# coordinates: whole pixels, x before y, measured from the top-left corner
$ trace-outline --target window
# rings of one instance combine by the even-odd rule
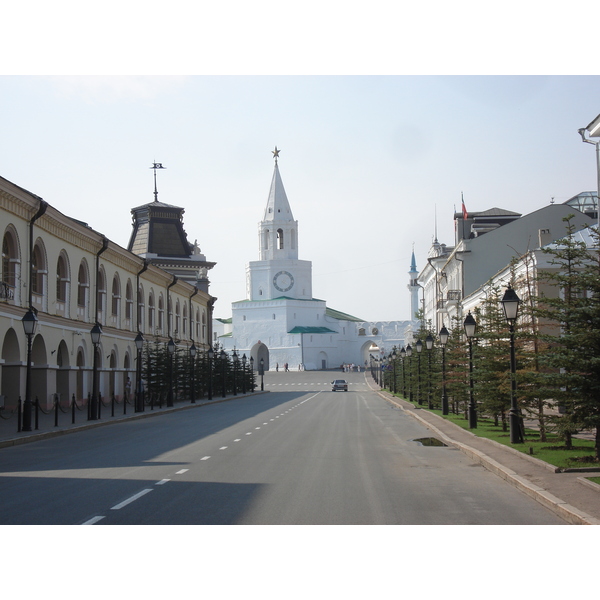
[[[138,309],[137,320],[138,318],[137,326],[139,331],[142,331],[143,329],[145,306],[145,297],[143,288],[140,284],[138,291]]]
[[[32,279],[31,283],[32,293],[38,295],[43,295],[44,291],[44,279],[46,272],[44,257],[40,245],[36,244],[34,248],[32,259]]]
[[[180,322],[181,318],[180,311],[180,307],[179,298],[176,302],[175,315],[175,327],[174,332],[179,335],[180,333]]]
[[[16,264],[18,260],[17,246],[14,234],[10,231],[7,231],[4,236],[2,246],[2,282],[14,289],[16,283]]]
[[[126,286],[126,305],[125,318],[131,322],[133,310],[133,302],[132,287],[131,280],[128,280]]]
[[[184,337],[185,337],[187,333],[187,304],[183,304],[183,323],[182,328],[183,326],[182,333]]]
[[[284,237],[283,230],[278,228],[277,233],[277,249],[283,249],[284,247]]]
[[[66,303],[67,299],[69,277],[67,263],[65,256],[61,253],[58,258],[56,276],[56,296],[57,302]]]
[[[85,262],[82,262],[80,265],[78,275],[78,293],[77,298],[78,306],[82,307],[86,306],[87,295],[87,291],[89,287],[88,274],[87,266]]]
[[[120,282],[118,277],[119,276],[115,274],[112,285],[112,300],[111,313],[114,317],[118,316],[119,311],[120,295]]]
[[[106,305],[105,306],[106,292],[106,279],[105,274],[103,269],[101,268],[98,273],[97,298],[97,302],[98,318],[100,322],[103,322],[101,316],[104,312]]]
[[[163,329],[164,311],[164,306],[162,294],[160,297],[159,295],[158,308],[158,328],[161,333]]]
[[[151,332],[153,332],[152,331],[154,327],[154,314],[155,310],[154,301],[154,296],[152,292],[151,291],[149,296],[148,311],[148,326]]]

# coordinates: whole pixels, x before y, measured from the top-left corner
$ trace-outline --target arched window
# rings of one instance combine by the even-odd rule
[[[133,303],[132,286],[131,281],[129,278],[126,285],[126,308],[125,317],[131,324],[133,309]]]
[[[284,249],[284,237],[283,230],[278,228],[277,233],[277,249]]]
[[[175,324],[174,333],[178,335],[179,336],[181,332],[180,329],[180,305],[179,300],[178,298],[176,302],[175,317]]]
[[[158,307],[158,329],[162,334],[164,322],[164,304],[162,294],[159,296]]]
[[[78,276],[78,287],[77,302],[79,307],[86,307],[88,303],[87,300],[88,299],[89,281],[87,263],[84,261],[82,261],[79,267]]]
[[[56,296],[57,302],[66,303],[68,296],[68,285],[70,280],[67,261],[64,254],[62,252],[59,256],[57,263],[56,278]]]
[[[4,234],[2,245],[2,251],[1,278],[2,286],[0,286],[0,297],[7,300],[17,300],[15,296],[19,265],[19,255],[17,239],[13,231],[9,229]]]
[[[112,285],[112,294],[111,313],[113,317],[117,317],[119,313],[119,308],[121,296],[120,285],[120,281],[118,275],[119,274],[115,274]]]
[[[154,317],[155,308],[154,301],[154,295],[152,291],[150,291],[148,305],[148,327],[151,333],[153,332],[155,320]]]
[[[187,305],[185,302],[183,305],[183,315],[182,334],[184,338],[187,334]]]
[[[203,342],[206,338],[206,315],[204,311],[202,313],[202,327],[201,338]]]
[[[270,233],[268,229],[266,229],[265,231],[264,229],[263,240],[263,248],[264,250],[268,250],[269,248],[269,235]]]
[[[32,282],[31,280],[32,293],[40,296],[44,294],[44,284],[45,276],[47,273],[42,247],[38,244],[36,244],[33,251],[32,262]]]

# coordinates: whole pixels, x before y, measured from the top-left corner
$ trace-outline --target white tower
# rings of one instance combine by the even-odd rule
[[[416,261],[413,248],[411,262],[411,267],[409,273],[409,283],[407,287],[410,292],[411,300],[411,308],[410,321],[417,321],[416,316],[415,316],[419,309],[419,292],[420,286],[417,280],[419,274],[416,267]]]
[[[246,267],[247,289],[247,299],[252,301],[269,300],[285,297],[295,299],[312,299],[312,262],[298,260],[298,222],[294,220],[292,213],[279,172],[277,160],[280,152],[276,147],[274,151],[275,165],[270,189],[263,219],[259,224],[259,261],[250,261]]]

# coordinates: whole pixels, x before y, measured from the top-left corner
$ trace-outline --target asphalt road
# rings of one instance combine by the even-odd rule
[[[367,387],[363,373],[282,372],[265,375],[265,394],[99,428],[0,450],[0,524],[351,524],[565,524],[562,520],[452,447],[424,446],[413,440],[431,437],[429,431],[399,409],[395,409]],[[343,375],[350,383],[349,392],[331,392],[329,382]]]

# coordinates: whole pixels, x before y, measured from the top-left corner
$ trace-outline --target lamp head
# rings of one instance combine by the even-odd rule
[[[419,353],[422,351],[423,345],[421,339],[417,340],[415,347],[416,346],[417,353]]]
[[[426,342],[425,340],[427,350],[430,351],[433,347],[434,340],[430,333],[429,333],[426,338]]]
[[[474,337],[476,329],[476,322],[470,311],[464,321],[464,327],[467,338],[471,338]]]
[[[22,324],[26,335],[30,336],[34,335],[37,326],[38,320],[36,315],[34,311],[30,308],[26,314],[22,318]]]
[[[447,344],[449,337],[449,333],[446,327],[442,325],[442,327],[438,335],[439,335],[440,342],[443,347]]]
[[[517,318],[520,300],[516,293],[509,284],[501,301],[502,303],[506,319],[510,322],[514,322]]]

